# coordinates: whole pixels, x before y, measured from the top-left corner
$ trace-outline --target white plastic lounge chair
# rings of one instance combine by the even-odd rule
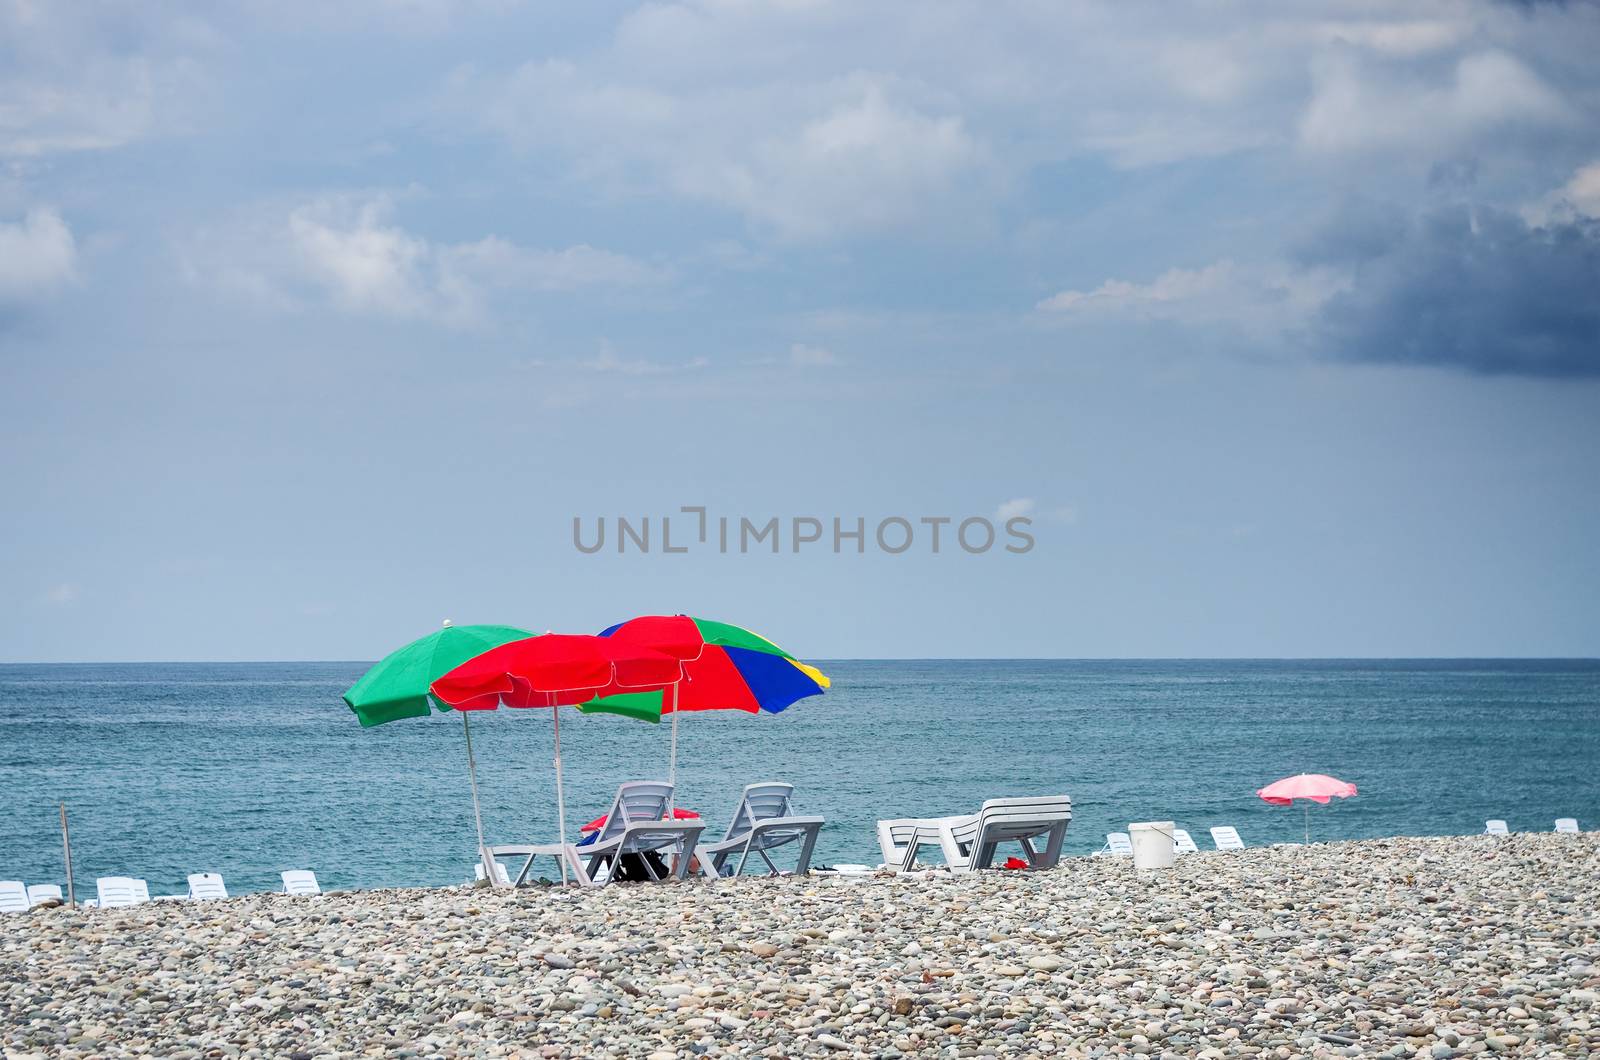
[[[1220,826],[1209,829],[1217,850],[1233,851],[1246,849],[1245,844],[1234,826]]]
[[[1106,833],[1106,842],[1103,848],[1092,856],[1132,856],[1133,852],[1130,835],[1125,832]]]
[[[63,904],[63,894],[60,886],[53,884],[37,884],[28,886],[27,892],[29,907],[34,908],[49,904]]]
[[[585,886],[605,884],[613,879],[618,861],[623,855],[652,853],[676,858],[671,873],[674,878],[686,880],[696,843],[705,826],[698,819],[664,820],[674,788],[665,781],[633,781],[620,785],[604,825],[593,841],[580,845],[565,843],[499,845],[487,847],[490,858],[521,857],[525,860],[511,878],[512,886],[520,886],[527,880],[534,861],[541,855],[563,860],[565,877]],[[642,860],[653,879],[656,873],[647,857]]]
[[[1179,828],[1174,828],[1173,833],[1176,854],[1198,853],[1198,849],[1191,835],[1186,830]]]
[[[923,846],[939,847],[948,865],[953,868],[965,861],[947,825],[961,819],[957,817],[943,818],[914,818],[881,820],[877,822],[878,838],[885,867],[904,872],[912,871],[917,866],[917,856]]]
[[[0,913],[13,913],[26,912],[30,908],[25,884],[21,881],[0,881]]]
[[[791,813],[793,785],[780,782],[765,782],[745,786],[738,807],[724,837],[716,842],[701,842],[696,853],[701,873],[708,877],[742,875],[749,854],[756,853],[765,863],[771,876],[781,875],[780,871],[769,856],[767,851],[796,842],[801,843],[794,875],[801,876],[808,872],[815,843],[824,819],[819,816],[796,816]],[[736,853],[739,861],[729,870],[728,863]]]
[[[512,886],[512,882],[504,864],[496,859],[490,863],[494,866],[495,877],[494,886],[508,888]],[[485,879],[486,875],[483,863],[481,861],[475,864],[475,879],[481,881]]]
[[[961,855],[959,863],[951,863],[956,871],[973,871],[991,868],[1000,842],[1018,842],[1031,869],[1048,869],[1058,865],[1062,845],[1071,819],[1071,800],[1067,795],[992,799],[984,802],[976,816],[948,820],[945,826]],[[1044,849],[1036,849],[1032,841],[1044,838]]]
[[[1573,834],[1579,833],[1578,821],[1574,818],[1562,818],[1555,821],[1554,831],[1558,833]]]
[[[307,870],[287,870],[280,873],[283,884],[283,890],[285,894],[300,896],[318,895],[322,893],[314,872]]]
[[[222,877],[216,873],[198,873],[187,876],[189,889],[187,899],[196,901],[226,899],[228,895]]]
[[[1509,834],[1509,830],[1506,821],[1502,819],[1491,819],[1486,821],[1485,834],[1505,836]]]
[[[133,906],[150,901],[147,882],[143,879],[124,877],[103,877],[97,879],[98,907],[107,908]]]

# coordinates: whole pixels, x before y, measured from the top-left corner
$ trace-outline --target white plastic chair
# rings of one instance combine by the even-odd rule
[[[27,912],[30,907],[26,885],[21,881],[0,881],[0,913],[10,913]]]
[[[804,875],[808,872],[813,849],[824,820],[821,816],[796,816],[791,813],[793,785],[780,782],[764,782],[746,786],[741,794],[739,805],[723,838],[715,842],[700,842],[696,854],[702,875],[710,877],[742,875],[749,854],[755,853],[764,861],[771,876],[782,874],[766,852],[797,841],[801,844],[794,875]],[[728,871],[724,871],[735,853],[739,855],[737,863]]]
[[[198,873],[187,876],[189,888],[188,899],[198,901],[226,899],[228,895],[222,877],[216,873]]]
[[[1173,833],[1176,854],[1198,853],[1198,849],[1191,835],[1186,830],[1179,828],[1174,828]]]
[[[615,865],[623,855],[670,852],[676,855],[676,865],[671,874],[678,880],[686,879],[697,841],[705,826],[697,820],[665,820],[673,792],[673,785],[662,781],[633,781],[620,785],[604,824],[593,842],[576,848],[591,882],[604,883],[615,877]],[[602,876],[596,876],[601,859],[608,861],[611,869]],[[654,876],[649,859],[643,859],[647,871]]]
[[[150,900],[147,882],[143,879],[124,877],[103,877],[97,879],[98,907],[103,908],[128,907],[144,903]]]
[[[1219,826],[1209,829],[1217,850],[1232,851],[1247,849],[1245,844],[1234,826]]]
[[[314,872],[307,870],[287,870],[280,873],[283,884],[283,892],[290,895],[301,896],[307,896],[318,895],[322,893]]]
[[[512,886],[512,882],[504,864],[497,860],[490,862],[494,867],[495,879],[494,886],[508,888]],[[481,881],[485,879],[486,875],[483,863],[481,861],[475,864],[475,879]]]
[[[1580,832],[1576,818],[1560,818],[1555,821],[1554,831],[1558,833],[1571,834],[1576,834]]]
[[[998,798],[985,801],[977,814],[970,817],[947,819],[944,825],[961,856],[951,867],[959,872],[991,868],[1000,842],[1018,842],[1032,870],[1056,867],[1071,818],[1071,799],[1065,795],[1054,796]],[[1045,841],[1042,849],[1036,849],[1032,842],[1041,838]]]
[[[1132,856],[1133,852],[1130,835],[1125,832],[1106,833],[1106,845],[1094,856]]]
[[[1502,819],[1488,819],[1485,824],[1485,834],[1502,836],[1509,835],[1509,829],[1506,821]]]
[[[965,861],[955,844],[948,825],[961,819],[956,817],[942,818],[914,818],[881,820],[877,822],[878,838],[884,865],[888,868],[904,872],[912,871],[917,866],[917,856],[923,846],[939,847],[948,865],[953,868]]]
[[[60,885],[50,884],[37,884],[28,886],[27,892],[29,907],[33,908],[50,903],[61,904],[63,900],[63,893]]]

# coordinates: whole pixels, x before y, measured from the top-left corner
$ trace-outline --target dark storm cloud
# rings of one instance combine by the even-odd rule
[[[1600,223],[1582,218],[1535,227],[1513,214],[1496,209],[1459,207],[1435,211],[1400,227],[1390,238],[1380,238],[1372,210],[1352,212],[1346,236],[1325,245],[1320,261],[1355,261],[1352,286],[1323,305],[1313,328],[1324,354],[1343,360],[1443,366],[1483,373],[1563,377],[1600,376]]]

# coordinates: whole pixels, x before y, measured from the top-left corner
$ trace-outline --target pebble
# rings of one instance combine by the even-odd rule
[[[1591,836],[1525,836],[1387,840],[1187,855],[1161,874],[1136,874],[1125,859],[1067,859],[1057,871],[629,884],[592,891],[391,890],[332,895],[313,901],[274,895],[96,911],[52,909],[6,917],[0,928],[0,1057],[154,1056],[214,1060],[383,1054],[417,1058],[789,1056],[1182,1057],[1327,1060],[1353,1055],[1413,1060],[1518,1056],[1600,1056],[1600,842]]]

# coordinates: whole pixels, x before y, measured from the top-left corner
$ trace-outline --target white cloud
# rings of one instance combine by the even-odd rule
[[[1030,516],[1036,508],[1036,501],[1032,498],[1018,498],[1002,502],[995,511],[994,522],[1002,524],[1013,518]]]
[[[1066,289],[1036,303],[1037,310],[1066,319],[1110,317],[1175,320],[1195,324],[1223,324],[1254,333],[1269,334],[1295,327],[1351,281],[1347,270],[1329,267],[1292,267],[1285,264],[1244,266],[1225,259],[1196,269],[1172,268],[1146,283],[1111,278],[1091,289]]]
[[[661,376],[695,372],[710,367],[710,358],[698,356],[685,361],[652,360],[645,358],[624,358],[618,355],[613,345],[603,339],[595,356],[561,361],[535,359],[525,362],[527,367],[538,369],[565,369],[595,374],[631,376]]]
[[[21,302],[51,293],[72,279],[76,272],[77,250],[73,233],[56,211],[45,208],[34,208],[18,222],[0,222],[0,302]]]
[[[66,606],[75,602],[81,595],[79,587],[72,583],[60,583],[48,588],[41,596],[42,601],[53,606]]]
[[[288,208],[262,208],[234,227],[196,234],[185,248],[186,270],[194,281],[211,284],[270,308],[291,309],[324,302],[349,313],[459,325],[479,324],[489,319],[496,297],[515,292],[543,293],[638,287],[663,282],[664,272],[630,257],[581,244],[557,250],[526,247],[495,235],[460,243],[437,242],[409,231],[395,221],[398,197],[390,192],[355,195],[328,195]]]
[[[790,362],[799,367],[822,367],[831,366],[839,363],[839,358],[830,349],[801,343],[793,343],[790,349]]]
[[[1530,224],[1539,225],[1569,220],[1575,217],[1600,218],[1600,159],[1579,168],[1564,185],[1523,209],[1521,214]]]
[[[1515,57],[1501,50],[1486,50],[1462,56],[1442,77],[1428,77],[1412,67],[1338,54],[1314,65],[1315,92],[1299,121],[1300,144],[1311,152],[1331,153],[1404,150],[1434,153],[1455,150],[1483,137],[1507,130],[1572,125],[1579,121],[1577,110],[1552,86]]]

